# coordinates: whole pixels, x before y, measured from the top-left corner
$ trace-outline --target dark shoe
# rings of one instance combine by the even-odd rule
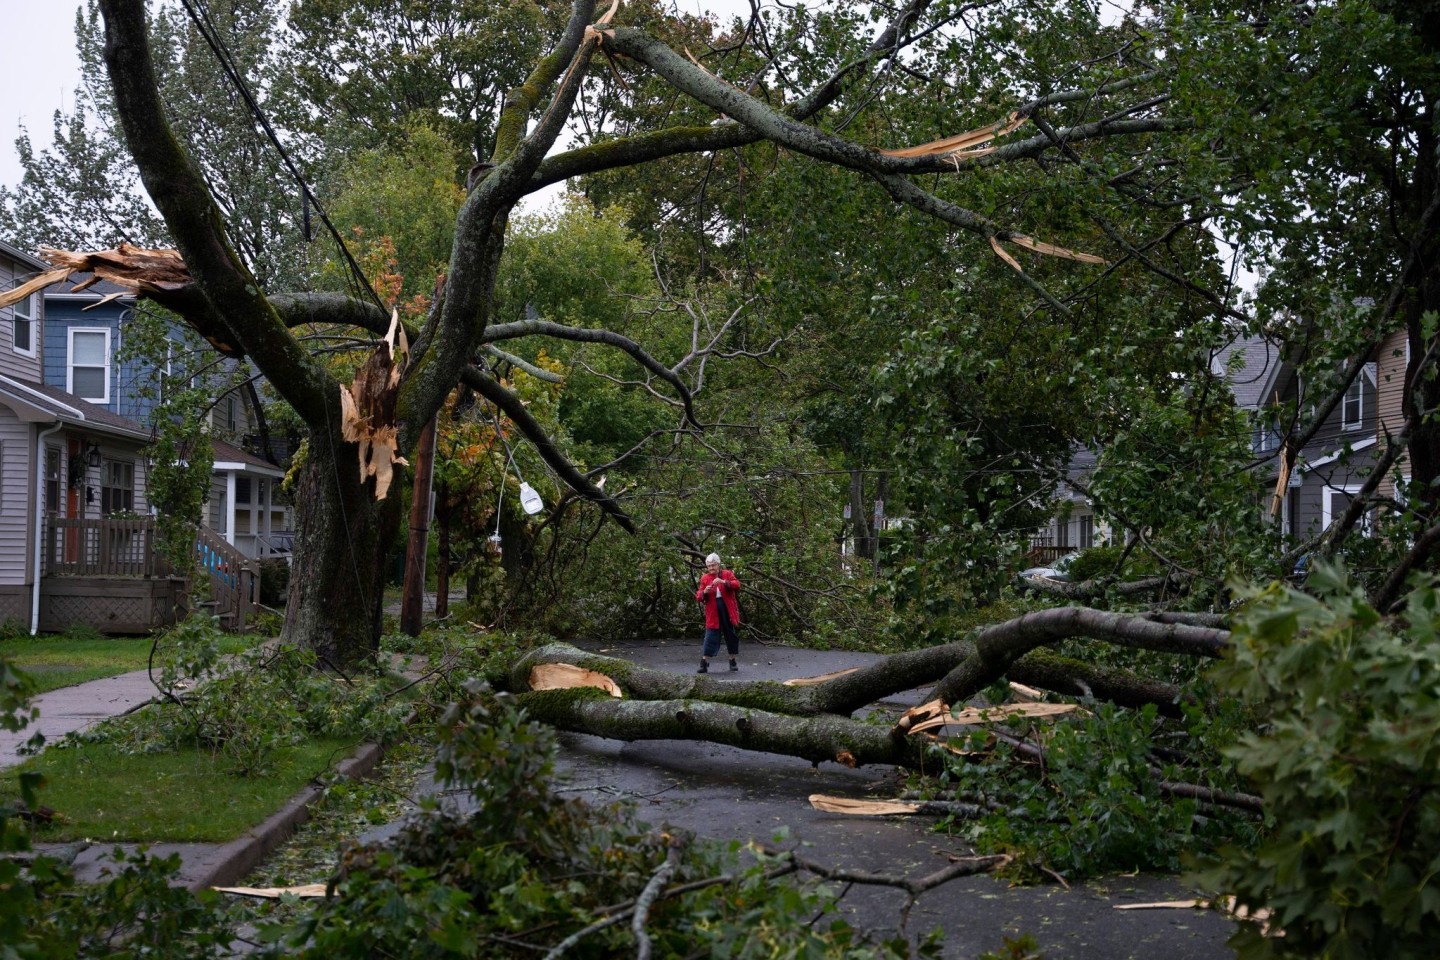
[[[708,673],[708,661],[702,660],[698,669],[696,672],[700,674]]]
[[[733,657],[729,661],[729,670],[732,672],[738,672],[738,666],[736,661]]]

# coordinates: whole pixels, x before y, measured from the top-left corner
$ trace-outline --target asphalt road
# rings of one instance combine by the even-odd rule
[[[629,798],[638,804],[643,819],[684,828],[715,839],[770,842],[783,830],[778,846],[806,845],[806,856],[825,864],[920,878],[946,866],[948,855],[969,853],[962,841],[934,831],[928,818],[861,818],[820,813],[807,802],[811,793],[878,799],[895,797],[901,781],[890,769],[851,769],[828,763],[816,768],[801,760],[692,741],[621,742],[585,735],[563,734],[561,766],[573,789],[606,800]],[[1185,899],[1194,895],[1175,878],[1145,875],[1113,877],[1067,889],[1058,884],[1021,889],[986,875],[958,879],[922,895],[910,912],[904,932],[912,936],[943,928],[945,957],[973,959],[986,950],[999,951],[1005,936],[1034,935],[1046,960],[1154,960],[1231,960],[1235,953],[1225,945],[1234,925],[1219,914],[1188,909],[1115,910],[1117,904]],[[718,677],[778,679],[816,675],[872,661],[873,655],[752,645],[742,645],[739,674],[727,674],[722,656]],[[895,889],[853,887],[841,903],[852,923],[877,933],[898,933],[906,894]],[[699,664],[699,639],[590,647],[653,668],[689,673]],[[898,710],[919,701],[923,691],[914,691],[886,704]]]

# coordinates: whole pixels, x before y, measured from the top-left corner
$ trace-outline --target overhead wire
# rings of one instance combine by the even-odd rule
[[[237,91],[302,192],[303,215],[307,223],[312,209],[324,225],[344,258],[349,274],[348,280],[354,292],[365,294],[383,311],[389,310],[374,289],[341,235],[275,131],[273,126],[240,72],[214,21],[204,0],[181,0],[187,13],[216,58],[226,78]]]
[[[354,295],[367,295],[385,313],[387,308],[370,283],[338,230],[309,186],[294,160],[281,142],[273,126],[240,72],[203,0],[180,0],[192,22],[216,58],[224,75],[239,94],[302,192],[306,219],[311,208],[319,217],[342,255],[348,270],[347,280]],[[337,489],[337,498],[350,549],[350,559],[357,587],[367,607],[371,601],[365,579],[361,576],[346,508],[343,487],[340,483],[338,453],[334,447],[334,425],[329,420],[330,406],[326,405],[327,428],[326,434],[330,444],[330,466]]]

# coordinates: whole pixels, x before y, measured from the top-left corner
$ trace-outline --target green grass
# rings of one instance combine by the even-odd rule
[[[124,754],[109,744],[89,744],[46,752],[5,773],[36,771],[46,778],[37,802],[56,811],[55,821],[37,829],[34,839],[43,842],[87,839],[98,842],[224,842],[236,838],[271,815],[315,777],[352,752],[354,741],[324,740],[279,749],[266,776],[241,778],[227,772],[225,758],[197,749],[151,754]],[[0,794],[7,793],[16,778],[7,775]]]
[[[25,637],[0,639],[0,655],[25,672],[35,681],[35,694],[146,668],[153,640],[149,637],[103,637],[96,635],[73,636],[62,634],[53,636]],[[222,642],[223,653],[237,653],[261,641],[261,637],[226,635]]]

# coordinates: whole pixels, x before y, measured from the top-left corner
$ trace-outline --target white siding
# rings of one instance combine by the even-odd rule
[[[33,429],[27,424],[20,422],[11,410],[0,405],[0,585],[22,585],[30,583],[32,535],[31,521],[35,513],[32,507],[34,476],[30,469],[34,442]]]

